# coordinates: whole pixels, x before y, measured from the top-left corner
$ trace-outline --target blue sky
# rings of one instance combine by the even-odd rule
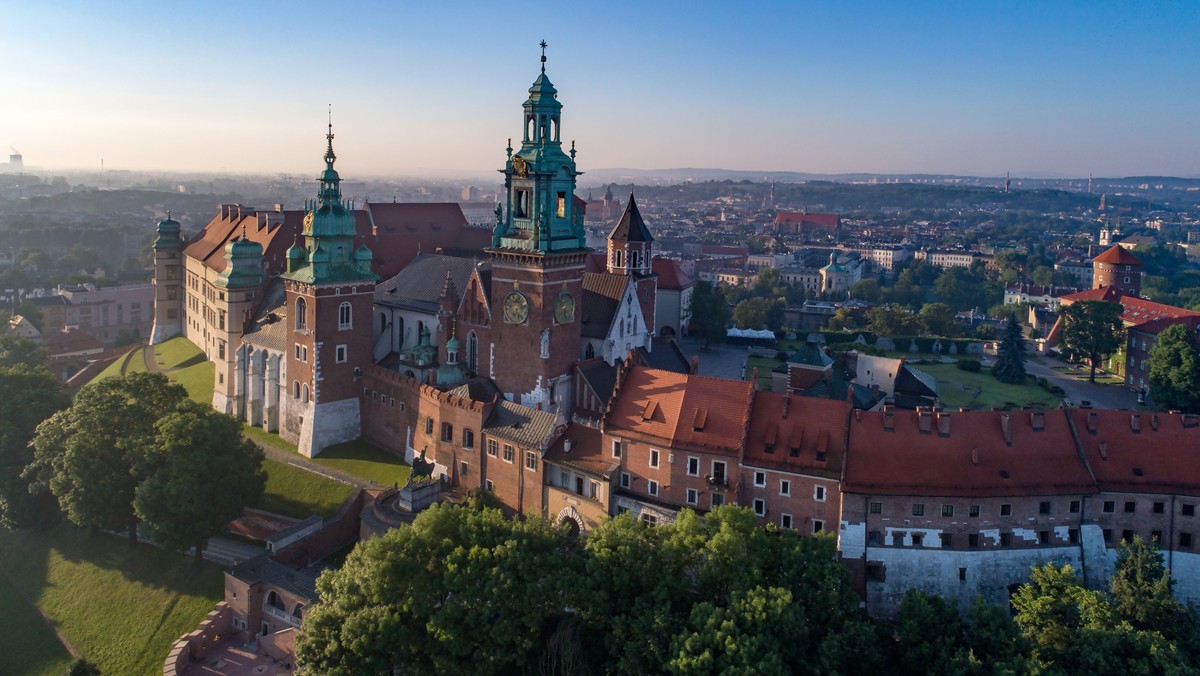
[[[1144,174],[1200,175],[1200,3],[1088,3],[1054,2],[643,2],[342,3],[338,2],[22,3],[4,9],[6,32],[0,43],[0,145],[14,145],[36,166],[121,168],[311,173],[320,166],[326,105],[333,104],[339,167],[345,176],[484,171],[501,166],[506,138],[520,133],[520,105],[538,69],[538,40],[550,42],[548,70],[564,104],[563,137],[577,140],[580,168],[720,167],[729,169],[896,173],[907,172],[1097,176]]]

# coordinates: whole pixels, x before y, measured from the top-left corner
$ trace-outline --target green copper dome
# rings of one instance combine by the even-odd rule
[[[242,237],[227,244],[225,248],[226,267],[219,275],[215,285],[226,288],[248,288],[258,286],[262,281],[262,258],[263,250],[261,245],[246,238],[244,228]]]
[[[172,219],[168,211],[167,217],[161,220],[156,226],[157,237],[154,243],[154,248],[158,249],[175,248],[182,245],[182,240],[180,236],[181,228],[180,223]]]

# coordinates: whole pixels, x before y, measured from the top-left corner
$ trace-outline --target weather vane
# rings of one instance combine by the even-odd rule
[[[542,66],[542,71],[544,74],[546,59],[545,51],[548,46],[547,42],[543,39],[539,44],[542,51],[540,59]]]

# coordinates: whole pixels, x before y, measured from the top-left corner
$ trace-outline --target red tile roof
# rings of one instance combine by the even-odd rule
[[[755,392],[753,401],[744,461],[746,465],[806,474],[818,474],[834,478],[839,477],[846,446],[846,436],[850,406],[847,402],[807,397],[787,397],[773,392]]]
[[[1041,430],[1034,430],[1038,414],[1030,410],[935,413],[906,411],[886,412],[855,412],[850,418],[850,439],[842,488],[844,492],[883,495],[944,496],[972,497],[1090,493],[1097,490],[1079,455],[1063,409],[1052,409],[1041,414]]]
[[[749,415],[749,405],[753,388],[752,383],[676,373],[638,366],[629,368],[619,385],[605,422],[606,431],[623,432],[676,448],[740,454],[744,441]]]
[[[657,284],[659,288],[674,290],[682,290],[694,285],[694,280],[683,270],[681,265],[675,260],[655,256],[652,260],[652,272],[658,275]]]
[[[1115,245],[1094,258],[1093,261],[1101,263],[1129,265],[1141,265],[1142,261],[1135,255],[1127,249],[1119,245]]]
[[[1077,302],[1101,300],[1111,302],[1118,302],[1123,306],[1122,322],[1127,326],[1140,326],[1163,319],[1175,318],[1200,317],[1200,313],[1151,301],[1143,298],[1122,293],[1114,287],[1102,287],[1064,296],[1060,300],[1067,305]],[[1164,324],[1158,330],[1165,328]]]
[[[1149,413],[1110,410],[1072,409],[1071,414],[1083,449],[1101,491],[1170,493],[1179,492],[1192,492],[1200,482],[1200,463],[1196,463],[1196,451],[1200,446],[1200,417],[1177,414]]]
[[[807,222],[829,227],[838,226],[840,214],[813,213],[808,213],[801,211],[779,211],[775,218],[775,224],[796,223],[798,224]]]
[[[604,453],[601,430],[584,425],[574,424],[546,451],[545,461],[564,465],[594,475],[609,476],[620,465]]]

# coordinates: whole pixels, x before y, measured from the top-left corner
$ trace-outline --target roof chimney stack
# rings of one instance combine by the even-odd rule
[[[1007,412],[1002,412],[1000,415],[1000,425],[1006,444],[1011,446],[1012,442],[1011,414]]]

